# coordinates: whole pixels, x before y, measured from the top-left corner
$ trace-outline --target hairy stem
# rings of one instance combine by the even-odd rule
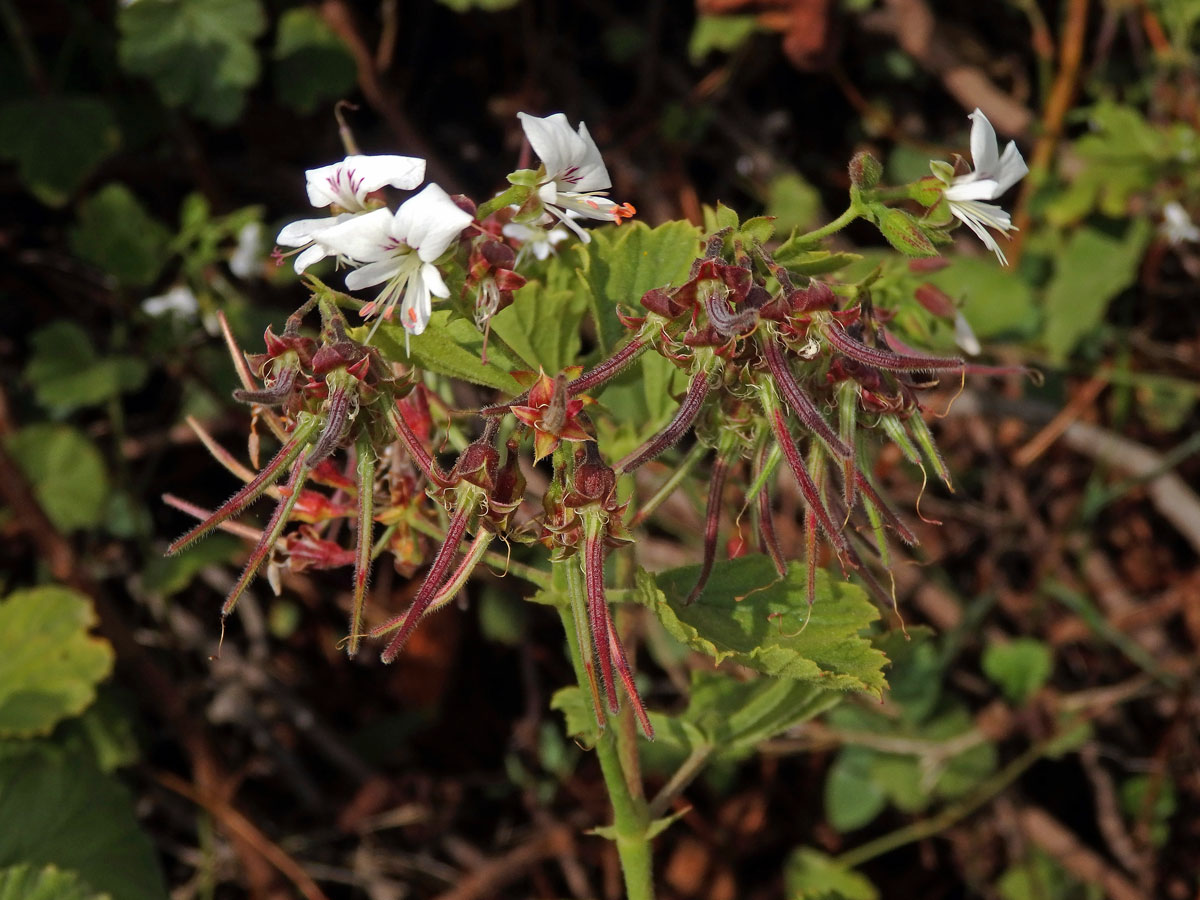
[[[646,802],[635,797],[629,789],[616,744],[614,729],[603,728],[603,723],[598,720],[600,729],[595,749],[613,810],[613,837],[621,863],[627,900],[653,900],[654,894],[650,829],[651,819]],[[586,588],[578,566],[578,560],[569,558],[555,563],[555,583],[567,587],[572,605],[559,604],[559,609],[573,666],[581,689],[587,692],[592,689],[590,676],[585,664],[580,640],[571,610],[586,604]]]
[[[660,432],[615,465],[614,470],[619,474],[629,472],[659,455],[680,440],[694,422],[709,392],[710,388],[706,374],[702,371],[694,377],[680,406],[671,422]]]

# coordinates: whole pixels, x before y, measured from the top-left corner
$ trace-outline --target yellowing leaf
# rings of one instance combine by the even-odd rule
[[[96,698],[96,685],[111,673],[114,653],[106,640],[88,635],[88,629],[96,623],[90,600],[64,587],[47,586],[16,592],[0,603],[0,737],[29,736],[49,733],[61,719],[81,714]]]

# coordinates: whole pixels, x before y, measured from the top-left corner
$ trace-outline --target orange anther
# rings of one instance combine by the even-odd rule
[[[616,223],[620,225],[624,218],[632,218],[636,213],[636,208],[630,203],[627,202],[615,207],[613,212]]]

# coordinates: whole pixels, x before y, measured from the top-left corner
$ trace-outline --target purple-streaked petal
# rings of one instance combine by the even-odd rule
[[[560,187],[574,191],[606,189],[611,186],[611,181],[598,149],[582,122],[578,132],[573,131],[564,113],[557,113],[541,118],[524,113],[518,113],[525,134],[538,158],[544,163],[549,179],[559,183]]]
[[[386,207],[370,212],[351,216],[335,226],[319,233],[315,239],[331,254],[336,254],[361,262],[375,262],[392,256],[398,246],[392,237],[393,215]]]
[[[370,156],[358,155],[345,158],[342,162],[306,171],[306,187],[311,204],[316,207],[336,205],[350,211],[362,211],[367,194],[388,185],[402,189],[413,189],[424,179],[425,161],[418,158],[389,155]]]

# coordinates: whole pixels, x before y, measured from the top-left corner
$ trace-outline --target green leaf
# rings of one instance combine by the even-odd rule
[[[997,881],[996,888],[998,895],[1004,900],[1081,900],[1089,896],[1052,857],[1035,848],[1027,861],[1008,869]]]
[[[729,659],[766,674],[811,682],[831,690],[858,690],[881,696],[886,684],[882,669],[887,659],[860,633],[880,616],[861,588],[847,582],[834,582],[826,571],[817,571],[816,600],[810,612],[807,606],[807,570],[793,562],[785,577],[780,579],[766,556],[752,555],[716,564],[703,594],[691,606],[684,603],[698,575],[699,566],[676,569],[653,576],[640,570],[634,599],[653,610],[671,636],[720,663]]]
[[[64,206],[92,173],[120,145],[120,133],[112,113],[102,101],[88,97],[43,97],[16,100],[0,106],[0,157],[16,164],[20,180],[43,203],[55,207]]]
[[[880,894],[871,882],[858,872],[840,865],[835,859],[811,847],[799,847],[789,856],[785,869],[785,889],[788,900],[878,900]]]
[[[561,688],[552,695],[549,708],[562,712],[565,722],[565,729],[568,735],[579,742],[586,748],[594,746],[599,737],[596,720],[596,716],[589,698],[578,685]]]
[[[1123,781],[1120,789],[1121,805],[1124,813],[1132,823],[1145,821],[1149,824],[1150,842],[1156,847],[1163,847],[1170,838],[1169,820],[1178,809],[1176,789],[1170,778],[1159,775],[1137,775]]]
[[[825,689],[806,682],[780,678],[760,677],[748,682],[739,682],[722,673],[693,670],[689,702],[684,712],[674,717],[651,712],[658,742],[677,745],[688,753],[699,749],[711,752],[713,759],[737,759],[752,753],[759,743],[819,714],[843,698],[840,692]]]
[[[63,871],[54,866],[38,867],[23,863],[0,870],[0,900],[112,900],[111,895],[96,893],[73,872]]]
[[[96,698],[96,685],[111,673],[114,654],[107,641],[87,634],[97,621],[89,598],[63,587],[47,586],[14,593],[0,603],[0,737],[47,735],[60,720],[82,713]]]
[[[891,661],[888,677],[889,689],[888,700],[897,707],[901,719],[912,724],[923,722],[932,713],[942,695],[942,662],[932,637],[932,630],[925,626],[909,626],[907,633],[894,630],[876,638],[875,644]]]
[[[1004,644],[990,644],[985,648],[982,658],[982,669],[989,679],[1000,687],[1006,698],[1017,705],[1024,705],[1046,682],[1053,667],[1053,656],[1049,646],[1033,638],[1019,638]]]
[[[578,361],[581,348],[581,323],[587,311],[587,299],[584,291],[565,289],[550,289],[540,282],[532,281],[514,293],[512,305],[498,313],[492,320],[492,331],[507,343],[510,348],[521,356],[523,362],[534,372],[540,366],[552,376]]]
[[[54,865],[74,871],[93,888],[123,900],[166,900],[167,894],[154,847],[138,826],[130,794],[120,783],[97,770],[86,757],[27,753],[0,760],[0,822],[20,824],[0,829],[0,867],[19,864]]]
[[[694,64],[700,64],[711,51],[718,51],[728,53],[734,51],[754,34],[762,29],[755,15],[699,15],[696,20],[688,44],[688,58]]]
[[[25,427],[8,438],[8,448],[26,475],[41,506],[56,527],[63,531],[94,527],[101,522],[109,489],[108,477],[103,457],[90,441],[79,431],[69,426],[42,423]]]
[[[139,760],[140,752],[129,710],[121,703],[110,683],[100,687],[95,700],[79,716],[61,721],[47,741],[67,752],[85,754],[102,772],[109,773]]]
[[[617,316],[618,304],[641,311],[640,300],[647,290],[672,284],[678,285],[687,279],[693,262],[699,254],[700,231],[685,221],[672,221],[653,229],[641,222],[592,230],[592,242],[578,249],[582,263],[580,274],[597,328],[597,337],[602,353],[608,354],[626,331]]]
[[[383,322],[375,332],[374,342],[391,360],[412,363],[423,369],[499,390],[509,394],[518,394],[522,388],[508,372],[524,368],[519,362],[510,359],[494,346],[489,346],[487,366],[480,362],[483,337],[466,319],[450,320],[451,311],[435,310],[424,333],[407,339],[411,357],[405,348],[405,329],[398,324]]]
[[[772,255],[776,263],[784,267],[792,274],[814,276],[837,271],[862,259],[862,255],[854,253],[812,249],[796,233],[777,248]]]
[[[877,753],[862,747],[848,746],[838,753],[827,774],[824,789],[824,803],[827,820],[832,827],[843,834],[867,825],[879,815],[887,805],[887,795],[871,769],[877,758]]]
[[[1038,319],[1033,293],[1028,284],[1019,274],[1008,268],[1000,267],[990,255],[986,257],[955,257],[951,265],[939,271],[927,274],[926,279],[954,299],[962,301],[962,312],[977,336],[984,340],[1009,336],[1023,338],[1032,336],[1037,329]]]
[[[1075,233],[1058,259],[1055,274],[1047,287],[1044,300],[1046,320],[1043,341],[1052,359],[1059,363],[1064,361],[1080,341],[1101,323],[1111,300],[1136,281],[1138,265],[1152,233],[1152,226],[1145,219],[1135,219],[1121,240],[1116,239],[1091,228],[1082,228]]]
[[[70,230],[68,238],[71,249],[81,258],[97,266],[126,287],[140,287],[148,285],[156,279],[166,260],[170,234],[162,224],[149,215],[130,190],[122,184],[113,183],[107,185],[80,204],[77,224]]]
[[[821,209],[820,194],[809,182],[796,172],[786,172],[771,179],[767,189],[766,214],[775,218],[775,227],[782,235],[800,228],[811,228],[815,226]]]
[[[150,78],[163,101],[171,107],[187,106],[194,114],[218,125],[231,125],[241,114],[246,90],[259,80],[259,61],[253,42],[265,31],[267,23],[259,0],[143,0],[120,7],[117,18],[120,36],[117,54],[125,71]]]
[[[356,69],[354,61],[344,42],[329,27],[314,8],[298,7],[286,11],[280,16],[274,51],[273,79],[277,98],[283,104],[304,113],[311,113],[324,103],[343,97],[355,87]]]
[[[31,338],[32,354],[23,374],[24,380],[33,387],[35,398],[40,405],[53,412],[67,414],[79,408],[103,404],[123,393],[139,389],[147,378],[148,368],[142,361],[130,356],[98,357],[85,330],[74,322],[58,320],[34,333]]]

